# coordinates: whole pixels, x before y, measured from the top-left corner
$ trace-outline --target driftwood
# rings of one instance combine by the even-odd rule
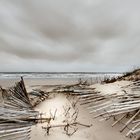
[[[30,139],[30,133],[31,129],[30,129],[32,125],[36,124],[37,118],[39,114],[37,111],[34,111],[32,106],[27,92],[25,86],[23,79],[22,77],[21,80],[21,81],[17,83],[16,84],[15,86],[8,89],[5,89],[1,88],[1,97],[2,102],[0,102],[0,139],[3,140],[15,140]]]
[[[135,113],[131,119],[130,117],[130,121],[129,119],[126,124],[124,126],[120,131],[120,132],[124,132],[123,131],[135,118],[139,115],[140,111],[139,109],[136,113],[136,115]]]
[[[126,136],[135,136],[136,134],[140,134],[140,124],[139,126],[140,121],[139,117],[140,111],[139,113],[140,105],[140,79],[139,81],[131,82],[131,84],[123,87],[121,87],[123,94],[114,93],[110,94],[102,94],[98,92],[96,92],[94,88],[88,88],[88,86],[83,86],[79,84],[75,85],[71,85],[67,87],[62,87],[57,90],[59,93],[65,93],[66,95],[73,96],[77,97],[79,100],[77,101],[81,103],[80,104],[85,106],[89,111],[91,114],[95,114],[94,118],[102,117],[104,121],[112,118],[116,121],[112,124],[112,128],[113,127],[118,124],[121,123],[123,126],[120,131],[121,132],[125,130],[127,128],[129,128],[127,133]],[[126,123],[122,122],[126,119]]]
[[[78,99],[74,101],[76,102],[72,102],[72,107],[76,109],[75,107],[78,101],[82,105],[83,105],[88,109],[90,113],[94,115],[96,111],[94,118],[102,117],[104,121],[112,118],[116,121],[112,125],[112,127],[122,122],[123,126],[120,131],[121,132],[129,128],[126,134],[127,138],[129,135],[130,137],[135,136],[140,133],[140,121],[139,117],[140,111],[140,93],[139,95],[140,87],[140,81],[133,82],[129,85],[122,87],[123,94],[114,93],[105,95],[95,91],[95,89],[89,88],[87,83],[79,81],[79,83],[71,85],[57,87],[54,91],[60,93],[66,94],[69,100],[71,99],[68,97],[75,97]],[[79,125],[89,127],[92,125],[87,125],[77,122],[78,110],[75,111],[72,115],[72,120],[65,119],[62,124],[58,125],[50,125],[50,121],[55,118],[57,111],[56,109],[53,116],[50,110],[51,118],[46,118],[40,117],[39,113],[33,110],[33,105],[32,107],[31,101],[27,92],[25,86],[23,79],[21,81],[15,85],[17,86],[11,88],[7,90],[1,88],[0,97],[0,139],[5,139],[9,140],[14,139],[21,139],[30,138],[30,127],[40,120],[48,122],[48,126],[42,128],[49,134],[51,128],[62,127],[64,128],[65,133],[69,136],[73,135],[78,129],[76,126]],[[40,96],[40,101],[44,100],[48,95],[44,94],[46,97],[42,98],[41,93],[33,93],[35,97],[36,96]],[[67,119],[71,108],[64,108],[64,113]],[[72,133],[68,130],[74,126]],[[126,121],[126,123],[123,122],[124,118]],[[9,130],[6,132],[2,130]],[[129,88],[130,92],[127,91]]]
[[[99,93],[91,95],[90,94],[84,95],[81,94],[80,97],[81,105],[86,105],[87,109],[89,110],[91,114],[94,114],[96,111],[96,116],[95,114],[94,118],[103,117],[103,120],[107,120],[111,118],[115,118],[115,122],[112,124],[112,128],[113,127],[119,123],[121,123],[124,125],[121,129],[120,132],[123,132],[126,128],[130,127],[128,128],[130,129],[126,135],[127,137],[130,136],[134,136],[139,133],[140,133],[140,119],[136,120],[138,117],[139,119],[140,109],[140,92],[139,94],[140,88],[140,81],[135,82],[131,83],[131,85],[127,85],[126,87],[122,87],[122,91],[124,91],[124,94],[117,94],[117,93],[109,95],[103,95]],[[125,124],[123,121],[123,119],[128,120]],[[136,124],[131,128],[130,126],[131,124]],[[128,87],[130,91],[128,93],[127,91]],[[119,117],[117,120],[116,118],[119,116]],[[93,92],[94,94],[94,91]]]
[[[66,135],[71,136],[78,130],[78,126],[77,128],[78,125],[85,127],[91,127],[92,125],[83,124],[79,122],[77,122],[78,115],[79,111],[77,108],[72,115],[70,112],[70,111],[72,108],[70,106],[66,107],[63,106],[64,111],[65,121],[64,119],[62,124],[55,125],[51,125],[49,122],[48,125],[46,127],[42,127],[42,130],[43,128],[48,136],[50,133],[50,129],[57,128],[63,128]],[[73,109],[75,109],[74,107]]]
[[[68,132],[70,131],[68,130],[74,126],[80,125],[81,126],[86,127],[90,127],[93,125],[88,125],[77,122],[72,122],[74,123],[69,123],[57,125],[50,125],[46,127],[42,127],[42,130],[43,128],[46,132],[48,136],[50,133],[50,129],[53,128],[61,127],[65,129],[64,130],[66,133],[66,135],[71,136],[79,129],[77,128],[73,128],[73,131],[72,132]]]
[[[61,123],[57,125],[53,125],[50,123],[48,123],[46,127],[42,127],[42,129],[44,129],[46,133],[44,133],[48,135],[50,134],[50,130],[54,128],[63,128],[64,131],[67,136],[72,136],[78,129],[78,127],[79,125],[85,127],[91,127],[92,125],[83,124],[83,123],[77,121],[78,116],[79,112],[79,111],[76,105],[77,105],[77,104],[79,100],[79,98],[74,98],[76,97],[80,94],[81,94],[80,91],[81,91],[80,89],[76,90],[73,90],[69,89],[69,87],[72,88],[72,86],[79,86],[77,85],[74,85],[70,86],[63,87],[66,88],[68,87],[68,89],[63,90],[63,88],[58,88],[58,90],[55,89],[55,92],[60,92],[58,93],[66,94],[66,98],[69,100],[70,104],[70,105],[63,106],[64,111],[63,115],[64,119],[62,122],[62,125]],[[77,93],[75,94],[79,94],[78,95],[74,96],[71,94],[72,92]],[[54,113],[55,115],[57,110],[57,108]],[[53,113],[49,113],[51,114]],[[54,115],[50,115],[52,116]]]
[[[126,116],[128,114],[125,114],[120,117],[122,118],[120,118],[113,123],[112,126],[113,127],[118,123],[122,121]]]

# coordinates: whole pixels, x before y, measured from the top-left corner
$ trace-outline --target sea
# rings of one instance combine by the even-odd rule
[[[105,79],[103,78],[108,78],[117,77],[122,75],[122,73],[112,72],[1,72],[0,75],[0,79],[18,79],[22,76],[25,79],[86,79],[95,80],[99,81]]]

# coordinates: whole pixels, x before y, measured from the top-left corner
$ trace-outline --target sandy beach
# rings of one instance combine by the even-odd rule
[[[91,115],[87,109],[86,106],[81,106],[79,103],[75,106],[77,107],[79,111],[77,120],[81,123],[88,124],[92,124],[92,127],[88,128],[80,126],[76,127],[79,129],[73,134],[75,135],[70,136],[70,137],[65,134],[63,128],[52,128],[50,131],[50,136],[46,135],[46,131],[41,128],[47,126],[47,123],[43,123],[32,126],[31,133],[31,140],[36,140],[40,139],[45,140],[45,139],[52,140],[60,139],[65,140],[69,139],[74,140],[113,140],[111,139],[118,140],[125,140],[129,139],[125,137],[124,133],[120,133],[119,130],[121,126],[122,125],[116,125],[118,126],[112,128],[111,125],[113,122],[113,120],[106,121],[102,121],[101,122],[99,118],[93,120],[93,114]],[[48,99],[39,104],[35,109],[35,110],[40,112],[41,113],[45,113],[45,116],[49,117],[50,109],[53,113],[57,108],[56,119],[51,123],[54,124],[62,124],[63,120],[65,119],[63,106],[71,106],[70,102],[69,101],[66,97],[66,95],[56,94],[57,93],[52,93],[51,97]],[[49,91],[49,86],[47,85],[65,85],[74,83],[74,81],[70,81],[67,79],[49,80],[44,80],[38,79],[40,80],[30,79],[25,79],[25,83],[27,90],[27,91],[31,91],[31,89],[35,89],[37,88],[42,89],[46,91]],[[108,92],[115,92],[119,90],[119,86],[117,82],[118,87],[116,88],[115,84],[114,87],[112,85],[112,89],[110,88],[111,91],[109,91],[109,88],[102,86],[102,88],[99,87],[99,84],[91,86],[93,88],[97,88],[97,90],[102,90],[102,92],[106,90]],[[0,84],[4,87],[9,87],[9,86],[13,85],[14,82],[19,80],[0,80]],[[127,82],[123,82],[124,86],[125,85],[129,84]],[[75,83],[77,82],[76,80]]]
[[[45,137],[45,131],[42,130],[42,126],[46,126],[46,124],[38,124],[37,126],[33,126],[32,129],[31,136],[31,140],[36,140],[40,139],[45,140],[45,139],[54,140],[58,139],[67,140],[69,139],[74,140],[112,140],[112,138],[115,140],[127,140],[124,135],[119,133],[119,127],[113,128],[112,128],[110,124],[114,122],[113,121],[105,122],[100,122],[99,119],[95,119],[95,121],[93,118],[86,109],[80,106],[78,106],[79,110],[79,114],[78,121],[79,121],[86,124],[93,124],[93,126],[91,128],[79,127],[77,132],[72,136],[70,137],[65,135],[63,131],[63,129],[58,128],[52,129],[51,133],[48,137],[47,134]],[[59,96],[59,95],[54,98],[48,101],[46,101],[40,104],[36,109],[37,110],[43,112],[49,112],[50,108],[51,109],[59,108],[58,113],[58,115],[62,113],[63,111],[63,105],[65,105],[69,103],[64,96]],[[62,116],[58,116],[56,119],[56,122],[61,124],[61,120],[60,122]]]

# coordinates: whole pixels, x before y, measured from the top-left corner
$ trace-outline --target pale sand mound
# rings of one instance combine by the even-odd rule
[[[100,84],[100,83],[89,86],[91,88],[95,88],[95,91],[102,93],[103,95],[106,94],[104,95],[109,94],[114,94],[115,93],[120,94],[124,94],[124,92],[121,87],[127,86],[128,85],[132,83],[129,81],[117,81],[117,82],[106,84]]]
[[[37,126],[32,127],[31,138],[31,140],[46,140],[46,139],[50,140],[54,140],[58,139],[65,140],[71,139],[72,140],[113,140],[111,139],[118,140],[127,140],[124,135],[119,133],[118,128],[111,128],[110,122],[99,122],[98,120],[94,120],[87,110],[86,110],[81,106],[78,105],[79,113],[78,121],[85,124],[92,124],[94,125],[90,128],[83,127],[79,126],[78,130],[73,136],[69,137],[65,134],[63,132],[63,128],[57,128],[51,129],[50,134],[49,136],[45,136],[45,132],[42,128],[42,126],[46,126],[46,123],[42,124],[38,124]],[[57,95],[57,96],[49,100],[47,100],[40,104],[36,109],[42,112],[47,112],[46,116],[47,115],[49,115],[49,112],[51,108],[52,112],[57,108],[58,109],[57,111],[56,120],[52,123],[57,124],[61,124],[61,123],[63,119],[63,106],[69,105],[70,103],[66,98],[64,95]]]

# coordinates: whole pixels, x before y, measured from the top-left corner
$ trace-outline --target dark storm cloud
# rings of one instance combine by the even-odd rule
[[[1,0],[0,3],[0,55],[0,59],[7,59],[6,62],[10,64],[9,68],[14,67],[15,70],[21,70],[23,66],[18,62],[23,62],[31,72],[33,65],[32,61],[42,64],[40,66],[36,65],[35,67],[37,71],[41,69],[46,70],[52,70],[44,66],[49,65],[52,69],[57,68],[61,71],[65,67],[67,67],[66,71],[72,70],[73,71],[77,71],[82,69],[88,71],[96,70],[97,72],[101,67],[103,70],[112,70],[116,69],[121,70],[123,65],[124,68],[136,65],[140,65],[140,62],[138,62],[140,47],[139,48],[140,43],[139,39],[140,29],[139,0],[133,0],[135,1],[127,0],[122,1],[120,0],[82,0],[58,0],[60,1],[52,0],[6,0]],[[0,61],[1,64],[4,64],[4,61]],[[67,63],[71,64],[70,68]],[[20,69],[19,69],[18,65],[21,65]],[[84,64],[86,68],[82,68]],[[5,71],[7,68],[5,65]]]

